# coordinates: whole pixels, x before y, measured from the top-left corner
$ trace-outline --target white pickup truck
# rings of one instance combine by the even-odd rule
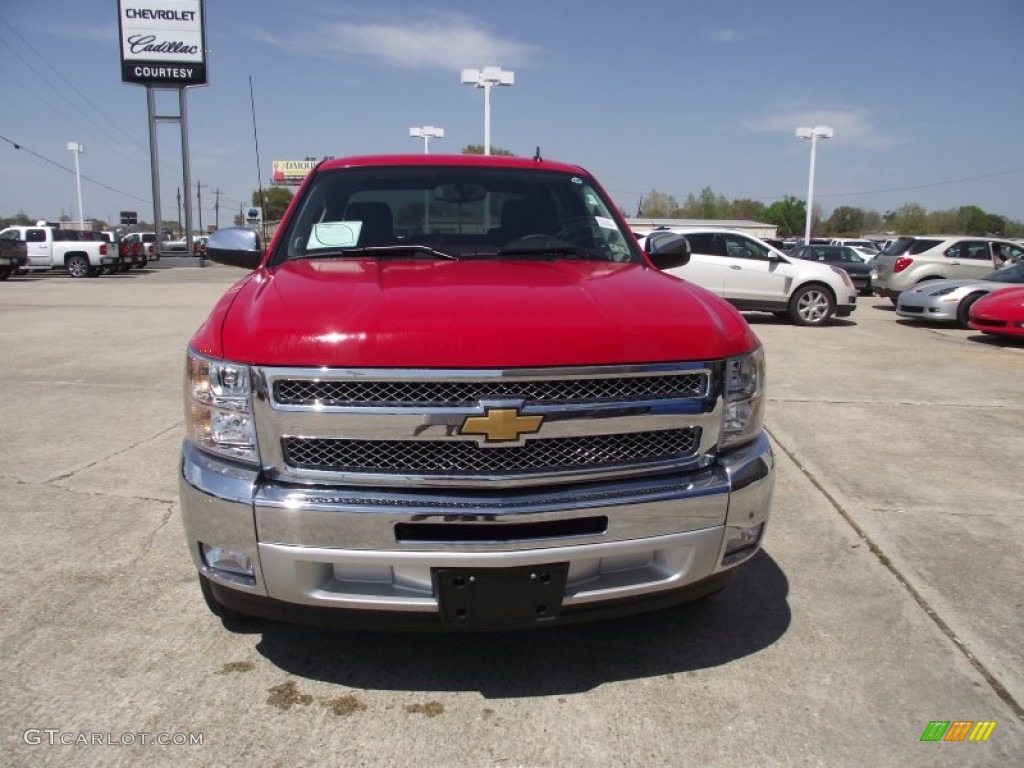
[[[159,261],[161,255],[160,245],[166,246],[167,241],[159,241],[155,232],[132,232],[123,235],[120,242],[135,255],[143,257],[144,261],[139,265],[140,269],[144,268],[147,262]]]
[[[65,270],[73,277],[96,277],[105,269],[118,264],[119,258],[116,246],[100,239],[90,240],[82,239],[82,234],[74,230],[61,229],[41,222],[35,226],[11,226],[0,231],[0,239],[18,240],[26,243],[27,261],[21,268],[22,272],[41,271],[57,269]]]

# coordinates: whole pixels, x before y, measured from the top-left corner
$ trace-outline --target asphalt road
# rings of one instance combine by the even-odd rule
[[[851,319],[820,329],[797,328],[768,316],[748,316],[768,353],[770,399],[766,421],[777,450],[778,481],[766,547],[723,594],[689,606],[621,621],[529,633],[486,635],[365,634],[286,627],[258,621],[232,630],[206,612],[187,553],[177,505],[176,472],[182,429],[182,366],[186,342],[221,292],[240,273],[224,267],[167,269],[83,280],[54,275],[13,278],[0,284],[0,732],[0,765],[535,766],[942,766],[1019,764],[1024,753],[1024,626],[1020,465],[1024,456],[1023,345],[989,340],[969,331],[919,327],[896,320],[888,301],[863,300]],[[921,742],[924,730],[933,721],[995,721],[987,742]]]

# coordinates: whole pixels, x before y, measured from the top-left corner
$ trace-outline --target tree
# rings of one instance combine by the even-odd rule
[[[888,221],[891,229],[901,234],[912,235],[926,234],[929,229],[929,222],[925,209],[917,203],[906,203],[891,213]]]
[[[729,203],[724,196],[716,196],[710,187],[705,187],[697,198],[690,194],[677,214],[683,218],[702,219],[717,219],[728,218]]]
[[[32,226],[36,220],[29,217],[23,211],[19,211],[15,216],[0,219],[0,227],[17,226]]]
[[[995,236],[1004,236],[1007,229],[1007,220],[1002,216],[991,214],[987,215],[986,233]]]
[[[484,155],[484,148],[482,144],[480,145],[468,145],[462,149],[462,153],[467,154]],[[490,155],[507,156],[516,156],[512,151],[493,146],[490,147]]]
[[[977,236],[982,236],[986,234],[988,230],[988,215],[980,208],[976,206],[964,206],[958,209],[958,228],[960,233]]]
[[[764,215],[765,207],[761,202],[750,199],[736,199],[731,202],[728,207],[729,211],[729,218],[741,220],[759,221],[763,219]]]
[[[264,189],[261,202],[260,190],[255,190],[252,194],[252,205],[263,209],[263,218],[264,222],[279,221],[282,217],[295,194],[287,187],[276,186]]]
[[[826,225],[827,231],[833,235],[844,236],[858,236],[864,232],[864,211],[859,208],[847,206],[839,206],[833,212]]]
[[[640,204],[638,212],[638,217],[645,218],[670,218],[674,216],[678,208],[676,200],[671,196],[653,189],[642,198]]]
[[[778,228],[778,234],[782,237],[791,237],[803,233],[806,219],[806,202],[790,195],[780,200],[776,201],[764,209],[763,218],[768,223],[775,224]]]

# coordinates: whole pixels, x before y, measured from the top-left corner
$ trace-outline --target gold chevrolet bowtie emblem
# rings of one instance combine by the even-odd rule
[[[516,441],[524,434],[532,434],[538,432],[544,419],[542,415],[530,416],[522,416],[515,408],[488,408],[484,416],[470,416],[465,419],[459,431],[464,435],[483,435],[486,442],[499,442]]]

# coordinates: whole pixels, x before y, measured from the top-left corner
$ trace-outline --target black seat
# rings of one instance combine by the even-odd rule
[[[357,221],[362,223],[358,246],[371,246],[388,245],[394,243],[394,232],[393,215],[390,207],[387,203],[379,202],[357,202],[349,205],[345,212],[343,221]]]

